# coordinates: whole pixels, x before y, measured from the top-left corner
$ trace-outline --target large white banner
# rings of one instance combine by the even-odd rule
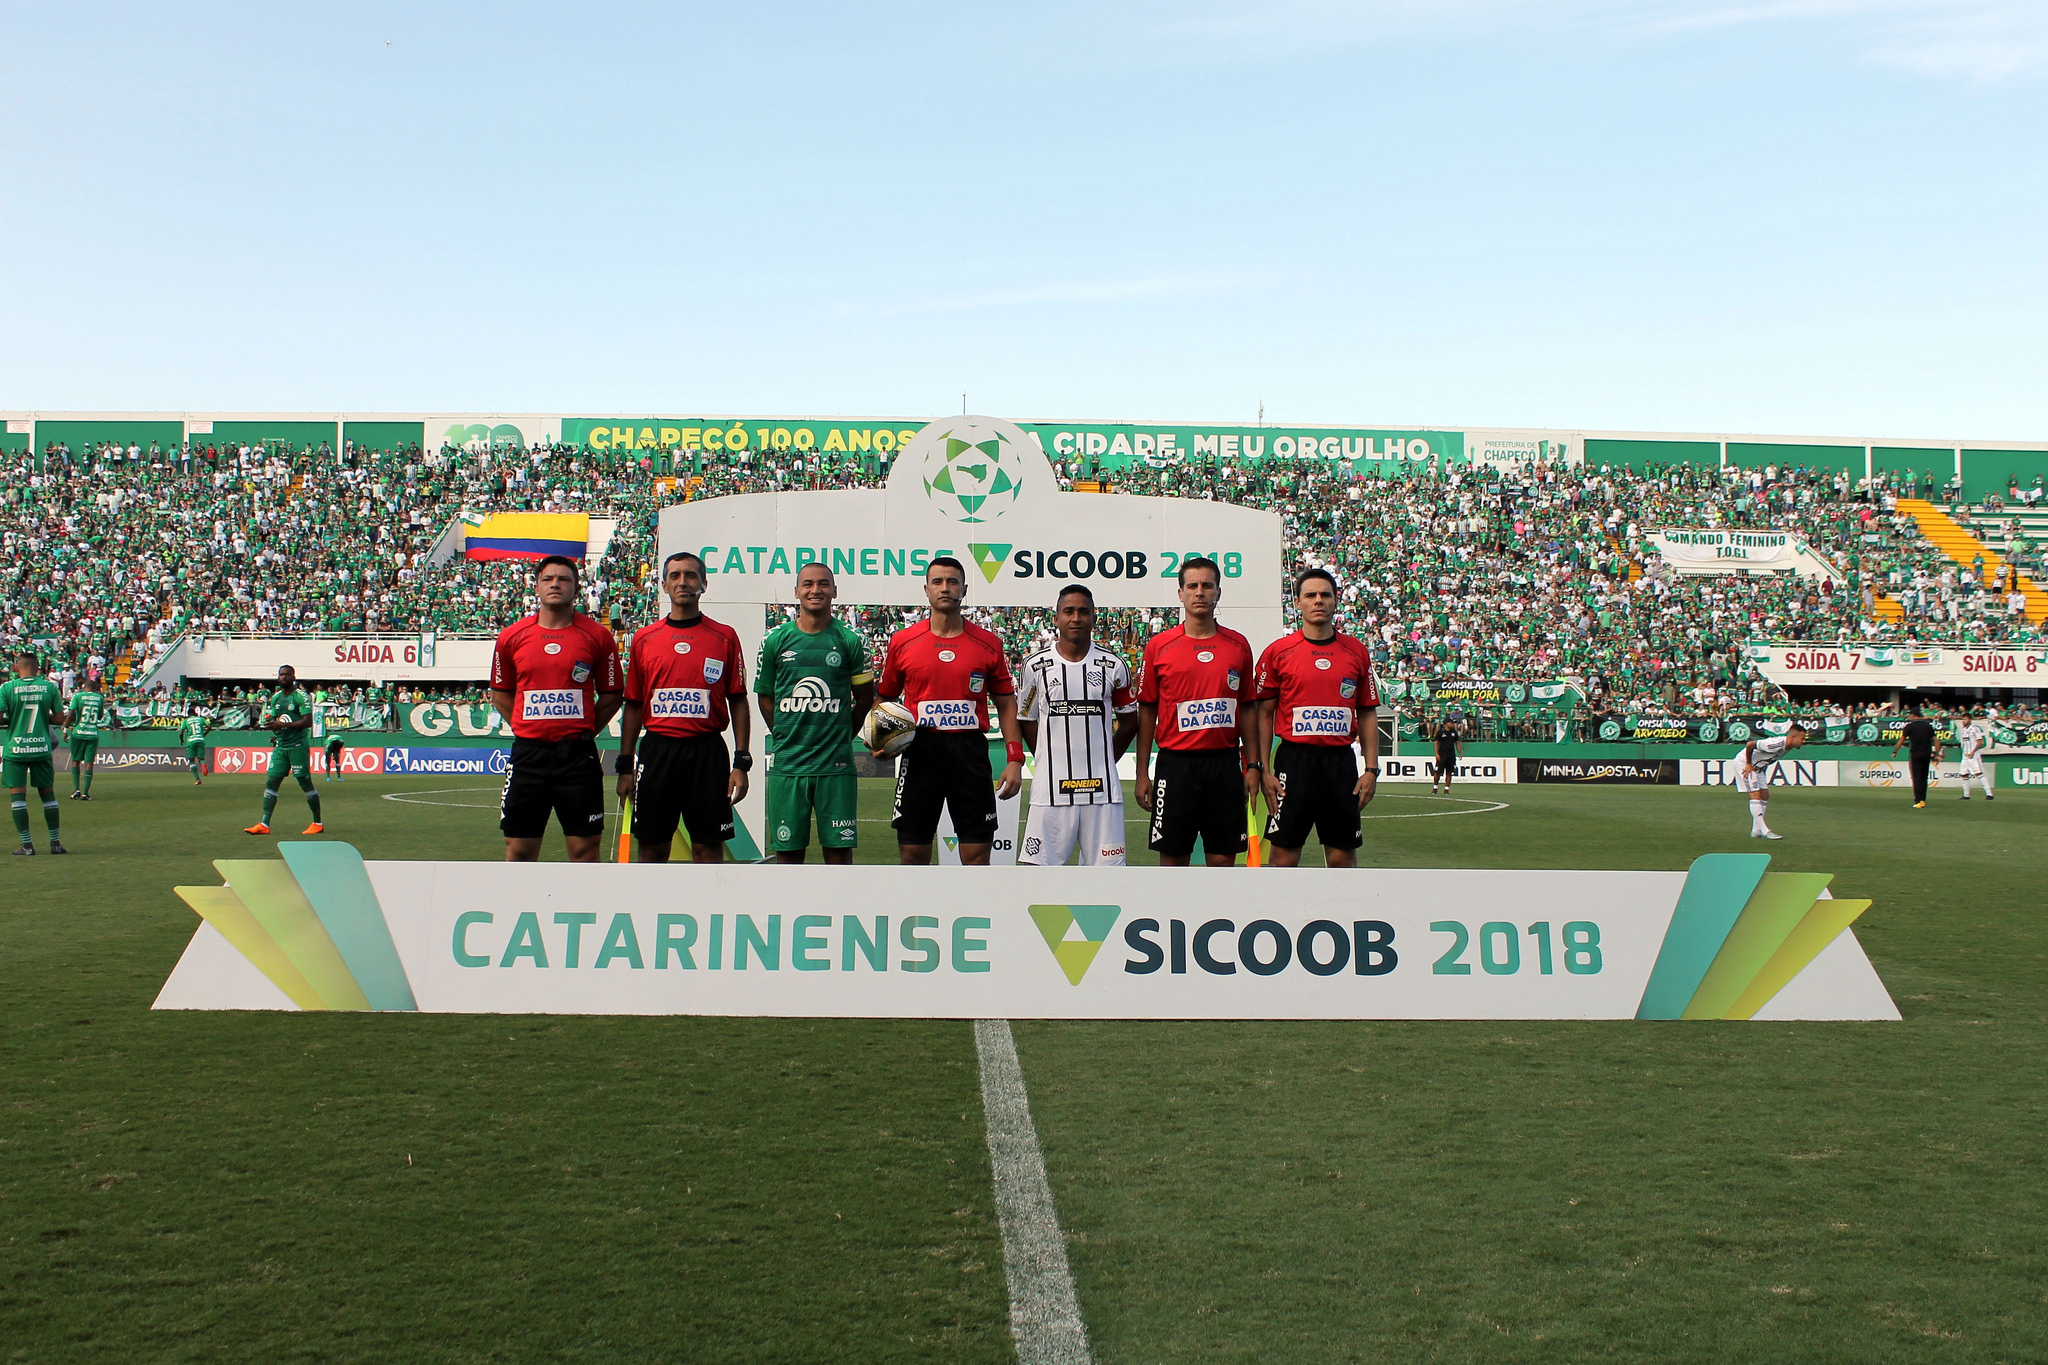
[[[1767,855],[1708,855],[1686,872],[879,867],[361,862],[345,844],[284,843],[285,862],[221,861],[227,886],[178,889],[206,921],[156,1002],[159,1008],[386,1008],[437,1012],[1011,1018],[1898,1018],[1896,1010],[1847,926],[1869,902],[1830,899],[1827,874],[1770,874]]]
[[[1813,552],[1802,539],[1785,532],[1720,529],[1667,529],[1654,532],[1650,537],[1652,549],[1680,574],[1720,574],[1740,572],[1793,572],[1810,577],[1835,577],[1839,572]]]

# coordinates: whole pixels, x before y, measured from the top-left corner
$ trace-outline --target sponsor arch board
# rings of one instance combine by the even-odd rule
[[[968,605],[1050,607],[1069,581],[1088,585],[1100,607],[1156,608],[1168,621],[1178,619],[1177,574],[1181,561],[1198,555],[1214,559],[1222,569],[1221,623],[1246,635],[1255,654],[1284,632],[1277,596],[1282,576],[1282,521],[1277,513],[1194,499],[1064,492],[1036,435],[1003,418],[964,416],[928,423],[900,444],[885,488],[740,494],[667,506],[658,517],[658,561],[685,549],[702,557],[708,577],[703,609],[737,631],[751,668],[764,638],[766,607],[793,602],[796,571],[809,561],[824,563],[836,576],[839,604],[925,609],[924,574],[932,559],[948,555],[965,565]],[[753,783],[735,815],[747,830],[763,828],[766,782]]]

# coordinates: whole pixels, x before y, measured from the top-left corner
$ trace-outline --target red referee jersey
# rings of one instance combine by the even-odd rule
[[[1339,632],[1326,641],[1312,641],[1300,629],[1270,644],[1259,658],[1255,692],[1259,701],[1277,699],[1274,721],[1276,738],[1294,743],[1347,746],[1358,736],[1358,711],[1379,705],[1368,651],[1358,639]]]
[[[735,630],[702,615],[682,625],[665,616],[637,632],[630,641],[624,699],[641,707],[643,728],[648,732],[675,737],[723,733],[730,721],[728,698],[745,693],[741,644]]]
[[[1221,625],[1213,637],[1192,638],[1178,625],[1149,638],[1143,653],[1137,690],[1138,701],[1157,706],[1156,743],[1163,750],[1219,750],[1239,747],[1239,707],[1254,700],[1253,657],[1246,637]]]
[[[1014,694],[1014,683],[1000,639],[992,631],[966,621],[962,635],[941,637],[933,634],[928,620],[896,632],[890,639],[877,691],[881,697],[901,696],[920,727],[949,731],[985,731],[988,718],[987,697]]]
[[[595,695],[621,692],[623,683],[616,641],[606,628],[578,611],[564,629],[543,628],[536,613],[500,631],[492,657],[491,688],[514,693],[512,730],[516,738],[552,741],[595,736]]]

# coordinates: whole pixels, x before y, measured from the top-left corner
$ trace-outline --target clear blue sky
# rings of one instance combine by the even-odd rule
[[[1432,3],[1190,3],[1183,4],[569,6],[10,6],[0,21],[0,408],[933,414],[969,406],[999,415],[1250,420],[1263,399],[1268,420],[2048,438],[2047,5],[1986,0],[1436,0]]]

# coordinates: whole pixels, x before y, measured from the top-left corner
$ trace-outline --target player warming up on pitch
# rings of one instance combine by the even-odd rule
[[[1187,866],[1199,835],[1209,867],[1229,867],[1247,847],[1247,803],[1258,788],[1263,765],[1257,756],[1253,713],[1254,660],[1246,637],[1215,622],[1221,590],[1221,569],[1213,559],[1197,556],[1182,560],[1177,577],[1184,622],[1150,638],[1144,649],[1138,681],[1139,722],[1135,741],[1136,801],[1152,814],[1148,842],[1162,866]],[[1156,781],[1149,765],[1155,738],[1160,750]]]
[[[73,692],[66,719],[73,776],[73,791],[70,799],[90,801],[97,749],[102,729],[111,720],[104,694],[100,689],[101,675],[96,669],[89,674],[86,686]]]
[[[195,711],[184,719],[179,727],[180,739],[195,786],[202,785],[202,775],[206,765],[207,751],[206,738],[209,728],[209,719],[205,714]]]
[[[1766,820],[1770,780],[1776,766],[1789,750],[1800,748],[1806,742],[1807,732],[1803,726],[1795,722],[1784,735],[1752,739],[1734,760],[1737,790],[1746,794],[1752,818],[1750,837],[1777,840],[1783,837],[1770,829]]]
[[[893,817],[902,865],[929,865],[942,808],[950,810],[962,865],[987,865],[998,822],[997,803],[1021,789],[1023,751],[1012,678],[999,636],[964,619],[965,575],[959,560],[943,555],[930,561],[925,582],[930,619],[897,632],[890,638],[878,691],[884,699],[902,701],[916,722],[916,737],[898,758]],[[1006,767],[993,786],[985,733],[989,698],[993,697],[1006,751]]]
[[[1081,865],[1125,865],[1126,817],[1115,763],[1135,734],[1138,722],[1135,693],[1125,661],[1092,641],[1097,613],[1091,589],[1074,583],[1060,590],[1055,610],[1056,642],[1026,659],[1019,675],[1018,717],[1025,741],[1038,758],[1020,863],[1063,867],[1078,845]]]
[[[797,617],[770,632],[762,643],[754,686],[767,738],[766,845],[780,864],[804,863],[814,816],[824,863],[850,866],[857,843],[857,782],[850,745],[876,695],[873,677],[860,636],[833,616],[837,580],[826,565],[814,562],[800,566],[796,584]]]
[[[5,725],[4,752],[0,752],[0,777],[7,789],[13,821],[21,840],[14,856],[34,856],[36,851],[30,832],[26,790],[33,785],[41,798],[51,854],[63,855],[67,852],[60,839],[60,804],[55,795],[52,756],[51,723],[62,707],[57,683],[39,674],[37,656],[24,650],[15,657],[14,677],[0,687],[0,723]]]
[[[678,824],[687,826],[694,863],[719,863],[734,832],[733,807],[747,792],[752,761],[741,642],[733,629],[702,614],[698,606],[705,586],[703,561],[695,553],[677,552],[663,562],[662,585],[671,605],[668,614],[633,635],[627,661],[620,749],[616,762],[618,796],[633,803],[632,831],[643,863],[667,863]],[[723,736],[729,724],[734,736],[730,755]]]
[[[1377,697],[1368,650],[1360,641],[1335,629],[1337,590],[1332,574],[1310,568],[1297,580],[1296,603],[1303,626],[1269,645],[1260,657],[1256,677],[1257,755],[1272,762],[1263,779],[1269,814],[1265,836],[1273,842],[1273,867],[1298,867],[1309,830],[1316,829],[1329,868],[1356,867],[1356,850],[1362,842],[1360,811],[1374,796],[1378,774]],[[1365,758],[1363,773],[1351,745],[1360,740]]]
[[[501,631],[492,654],[492,704],[512,729],[514,741],[501,798],[501,832],[505,838],[507,861],[537,861],[550,812],[559,817],[570,862],[597,862],[605,812],[601,764],[594,738],[621,706],[623,682],[616,643],[609,631],[573,606],[581,584],[575,562],[562,555],[540,559],[536,572],[537,611]]]
[[[283,664],[277,674],[278,689],[265,702],[261,727],[275,733],[262,802],[262,820],[243,831],[254,836],[270,834],[270,824],[282,782],[287,773],[294,776],[311,811],[311,823],[302,833],[309,835],[323,833],[321,802],[312,779],[309,746],[309,737],[314,718],[312,701],[297,684],[294,667]]]
[[[1435,760],[1431,770],[1431,794],[1438,794],[1440,785],[1443,794],[1448,794],[1457,769],[1463,734],[1463,727],[1458,717],[1451,715],[1440,719],[1434,728],[1433,737]]]
[[[1961,800],[1970,800],[1970,786],[1973,779],[1981,786],[1985,801],[1995,800],[1992,782],[1992,773],[1984,761],[1985,750],[1991,739],[1991,727],[1981,712],[1974,712],[1957,728],[1957,738],[1961,753],[1960,774]]]

